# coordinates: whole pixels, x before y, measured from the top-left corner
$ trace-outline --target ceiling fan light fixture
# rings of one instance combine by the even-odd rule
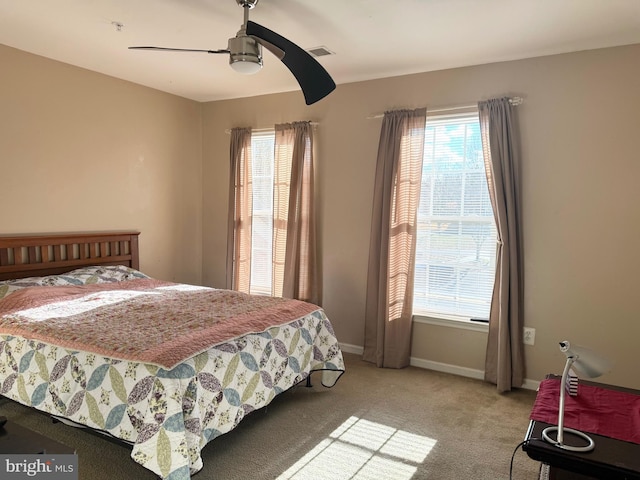
[[[261,70],[262,66],[262,62],[253,58],[242,58],[246,56],[238,56],[237,58],[231,57],[230,60],[230,65],[236,72],[247,75],[254,74]]]
[[[229,63],[232,68],[239,73],[244,74],[254,74],[261,70],[262,66],[262,49],[260,44],[255,40],[248,36],[238,36],[230,39],[229,38],[228,47],[230,54]]]

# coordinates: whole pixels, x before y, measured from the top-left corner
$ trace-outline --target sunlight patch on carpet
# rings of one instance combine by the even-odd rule
[[[383,478],[390,480],[410,480],[417,470],[417,465],[423,462],[437,442],[435,439],[411,433],[378,423],[352,416],[280,476],[277,480],[320,480],[324,479],[339,480],[373,480]]]

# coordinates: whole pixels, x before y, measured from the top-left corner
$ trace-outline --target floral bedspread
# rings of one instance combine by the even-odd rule
[[[233,429],[247,414],[268,404],[274,397],[307,377],[312,371],[323,370],[323,385],[331,387],[344,371],[343,357],[331,325],[322,309],[317,309],[284,325],[271,327],[262,332],[235,337],[189,358],[169,370],[153,364],[111,358],[91,351],[76,350],[0,331],[0,394],[26,405],[108,433],[133,444],[132,459],[167,480],[185,480],[202,468],[201,450],[209,441]]]

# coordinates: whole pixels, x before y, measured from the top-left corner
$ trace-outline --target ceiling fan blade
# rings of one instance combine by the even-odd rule
[[[284,52],[284,57],[280,58],[297,80],[302,90],[307,105],[313,104],[326,96],[334,90],[336,86],[334,81],[325,69],[308,53],[294,43],[265,27],[251,21],[246,22],[246,34],[257,38],[266,48],[271,50],[263,41]]]
[[[132,46],[127,49],[147,50],[170,51],[196,52],[215,54],[228,53],[230,51],[225,49],[215,50],[193,49],[171,48],[166,47],[146,46]]]

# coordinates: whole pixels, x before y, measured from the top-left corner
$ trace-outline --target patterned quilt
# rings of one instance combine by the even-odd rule
[[[277,395],[304,379],[314,370],[323,370],[323,385],[332,386],[344,370],[342,355],[332,328],[322,309],[316,307],[298,317],[277,325],[267,326],[260,331],[228,338],[168,368],[159,362],[142,362],[94,351],[63,346],[0,329],[0,394],[24,404],[96,429],[102,430],[118,438],[133,443],[132,458],[164,479],[186,479],[202,468],[201,449],[214,438],[231,430],[250,412],[266,405]],[[0,301],[0,306],[16,293]],[[260,311],[251,314],[260,317]],[[43,318],[40,327],[48,321]]]
[[[88,351],[120,359],[154,364],[169,369],[214,345],[246,333],[259,333],[270,327],[286,324],[319,308],[314,305],[297,300],[266,296],[253,296],[241,292],[178,284],[150,279],[138,279],[128,281],[89,285],[34,287],[26,288],[14,293],[0,302],[0,331],[79,350]]]

